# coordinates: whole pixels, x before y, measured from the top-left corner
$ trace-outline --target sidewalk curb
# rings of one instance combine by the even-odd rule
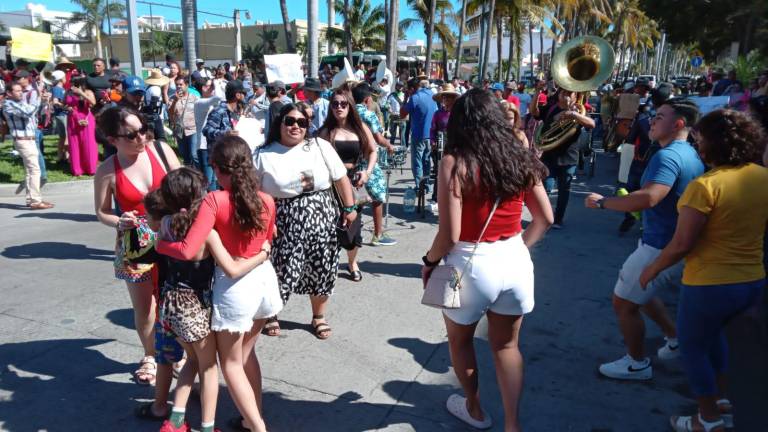
[[[76,193],[88,191],[92,190],[93,182],[92,178],[87,180],[78,180],[61,182],[47,183],[42,189],[43,196],[70,193]],[[19,197],[24,200],[24,191],[18,195],[14,194],[19,184],[0,184],[0,198],[10,198]]]

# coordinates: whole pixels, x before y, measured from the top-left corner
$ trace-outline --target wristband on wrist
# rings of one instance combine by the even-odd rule
[[[597,199],[596,203],[600,209],[604,210],[605,208],[605,198],[602,198],[598,200]]]
[[[438,266],[440,262],[439,258],[437,261],[429,261],[428,256],[429,251],[422,257],[422,260],[425,266],[430,267],[434,267]]]
[[[356,210],[356,206],[354,205],[350,206],[344,207],[341,209],[346,213],[351,213],[355,211]]]

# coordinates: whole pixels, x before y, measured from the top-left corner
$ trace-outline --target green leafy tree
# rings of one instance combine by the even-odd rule
[[[357,50],[370,49],[380,51],[384,49],[384,42],[386,31],[384,20],[384,10],[383,5],[372,6],[370,0],[351,0],[349,7],[349,15],[348,19],[349,31],[349,37],[353,50]],[[335,28],[329,28],[326,34],[326,38],[338,46],[345,46],[345,31]],[[344,2],[341,0],[336,0],[335,7],[336,11],[344,11]]]
[[[104,56],[102,42],[101,38],[105,20],[107,16],[114,19],[124,18],[125,6],[122,2],[109,2],[102,0],[71,0],[72,3],[80,7],[83,11],[74,12],[68,21],[70,23],[82,24],[82,28],[78,37],[88,38],[94,35],[96,40],[97,48],[97,54],[100,58]]]
[[[183,38],[181,33],[173,32],[159,31],[155,30],[150,33],[151,38],[140,40],[142,58],[153,58],[157,56],[163,56],[168,53],[180,53],[183,48]]]

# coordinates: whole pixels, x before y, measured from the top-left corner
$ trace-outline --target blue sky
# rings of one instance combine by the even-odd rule
[[[256,20],[275,22],[281,22],[282,19],[278,0],[233,0],[225,2],[218,0],[198,0],[198,11],[214,12],[224,15],[231,16],[234,8],[243,9],[249,9],[251,13],[251,20],[246,20],[241,16],[246,25],[252,23]],[[307,19],[307,0],[288,0],[287,5],[290,18]],[[32,0],[33,3],[39,3],[44,5],[50,10],[59,10],[72,11],[79,9],[68,0]],[[165,16],[167,20],[180,21],[180,10],[165,7],[153,6],[152,10],[153,14]],[[406,39],[425,39],[423,29],[415,25],[406,35]],[[320,21],[327,22],[327,0],[318,0],[320,12]],[[409,9],[405,0],[400,0],[400,19],[413,16]],[[201,24],[206,19],[210,22],[222,22],[225,18],[203,14],[199,14],[198,19]],[[148,5],[137,3],[139,15],[147,15],[151,12]],[[20,10],[20,7],[14,7],[9,2],[3,1],[0,11]],[[177,0],[152,0],[156,3],[178,6],[181,2]],[[383,4],[384,0],[370,0],[373,5]],[[341,22],[341,17],[337,14],[336,22]],[[454,1],[454,5],[460,5],[460,2]]]

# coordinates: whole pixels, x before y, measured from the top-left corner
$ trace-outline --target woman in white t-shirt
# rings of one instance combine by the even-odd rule
[[[310,295],[312,310],[312,325],[318,339],[327,339],[331,333],[331,328],[324,319],[324,312],[336,281],[339,258],[339,247],[336,231],[336,222],[339,216],[339,209],[331,189],[334,185],[340,195],[347,224],[353,223],[357,216],[351,184],[346,174],[347,170],[334,149],[325,139],[307,139],[308,117],[293,104],[288,104],[282,107],[270,126],[270,132],[265,145],[258,150],[255,157],[255,167],[261,179],[261,190],[275,198],[277,234],[273,244],[272,259],[278,278],[282,299],[286,303],[291,293]],[[269,336],[276,336],[280,333],[276,316],[267,321],[265,328]]]
[[[215,74],[215,78],[213,79],[214,91],[214,95],[218,97],[222,100],[226,100],[225,92],[227,81],[225,77],[225,71],[223,66],[219,66],[216,70]]]

